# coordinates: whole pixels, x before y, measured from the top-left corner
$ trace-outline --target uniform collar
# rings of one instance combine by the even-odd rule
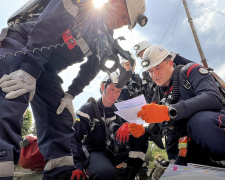
[[[172,74],[169,85],[168,87],[161,87],[161,89],[164,93],[168,94],[169,93],[173,90],[173,76]]]
[[[104,107],[103,103],[102,102],[102,98],[99,98],[98,101],[98,103],[103,110],[108,111],[114,111],[112,112],[117,111],[117,109],[115,105],[114,104],[110,107]]]

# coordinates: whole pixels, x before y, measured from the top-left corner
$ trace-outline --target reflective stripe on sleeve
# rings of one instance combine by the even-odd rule
[[[179,149],[184,148],[186,149],[187,147],[187,143],[179,143],[178,147]]]
[[[86,113],[79,111],[77,111],[77,114],[85,118],[90,119],[90,116]]]
[[[138,158],[143,160],[144,162],[145,158],[145,155],[146,157],[145,153],[138,151],[130,151],[129,153],[129,157],[132,158]]]
[[[14,162],[12,161],[1,161],[0,164],[0,177],[12,177],[14,174]]]
[[[106,120],[107,123],[112,121],[115,120],[116,120],[116,116],[112,116],[114,117],[108,118]],[[102,117],[103,121],[105,121],[104,118],[105,117]]]
[[[89,47],[85,40],[81,37],[78,39],[76,39],[76,41],[77,45],[78,45],[85,56],[88,57],[93,54],[91,53],[93,52],[91,52]]]
[[[64,5],[64,7],[72,16],[77,17],[78,11],[78,7],[74,4],[73,4],[71,0],[62,0],[62,1]]]
[[[49,160],[45,166],[44,170],[47,171],[49,171],[56,168],[64,166],[74,166],[73,157],[71,156],[65,156],[63,157],[62,157],[54,159]]]

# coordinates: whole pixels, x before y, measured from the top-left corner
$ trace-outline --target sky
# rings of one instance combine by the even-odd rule
[[[132,31],[128,30],[127,26],[124,27],[115,31],[114,37],[124,36],[127,41],[121,41],[120,44],[124,49],[134,53],[134,45],[143,40],[147,40],[152,44],[161,44],[169,50],[180,54],[184,57],[201,64],[201,59],[198,52],[187,17],[182,1],[183,0],[146,0],[146,10],[145,14],[148,18],[148,24],[144,27],[136,26]],[[225,4],[225,0],[186,0],[188,5],[191,16],[202,48],[209,67],[211,67],[225,82]],[[92,82],[84,90],[84,91],[73,100],[73,104],[76,110],[87,101],[88,97],[92,96],[97,99],[100,97],[99,88],[100,82],[106,73],[100,72]],[[7,26],[7,19],[20,7],[25,4],[29,0],[0,0],[1,7],[0,16],[0,29],[1,29]],[[72,80],[78,73],[80,64],[76,64],[68,68],[59,74],[64,81],[63,88],[66,91]],[[137,59],[137,66],[135,71],[141,75],[142,68],[141,68],[139,59]]]

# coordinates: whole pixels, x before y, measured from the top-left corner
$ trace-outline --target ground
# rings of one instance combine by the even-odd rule
[[[28,169],[25,169],[18,166],[15,167],[14,175],[14,179],[12,180],[18,180],[23,176],[26,174],[30,174],[33,172]]]

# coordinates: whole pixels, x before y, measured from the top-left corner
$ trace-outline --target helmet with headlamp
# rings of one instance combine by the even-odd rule
[[[143,41],[135,45],[134,44],[134,49],[136,52],[135,54],[137,58],[139,54],[139,53],[144,50],[151,46],[151,44],[147,41]]]
[[[167,50],[167,49],[162,46],[158,44],[154,45],[152,45],[144,51],[143,58],[141,64],[142,66],[144,71],[146,71],[155,66],[156,66],[166,59],[170,54],[171,56],[171,52]]]
[[[126,3],[128,12],[130,21],[130,25],[129,23],[128,27],[130,30],[134,28],[136,24],[137,23],[142,27],[146,25],[148,20],[147,18],[144,14],[146,7],[146,5],[145,0],[127,0],[125,1]]]
[[[122,57],[120,63],[123,64],[127,62],[128,62],[130,61]],[[131,53],[130,52],[132,59],[133,57],[134,62],[136,62],[136,57]]]

